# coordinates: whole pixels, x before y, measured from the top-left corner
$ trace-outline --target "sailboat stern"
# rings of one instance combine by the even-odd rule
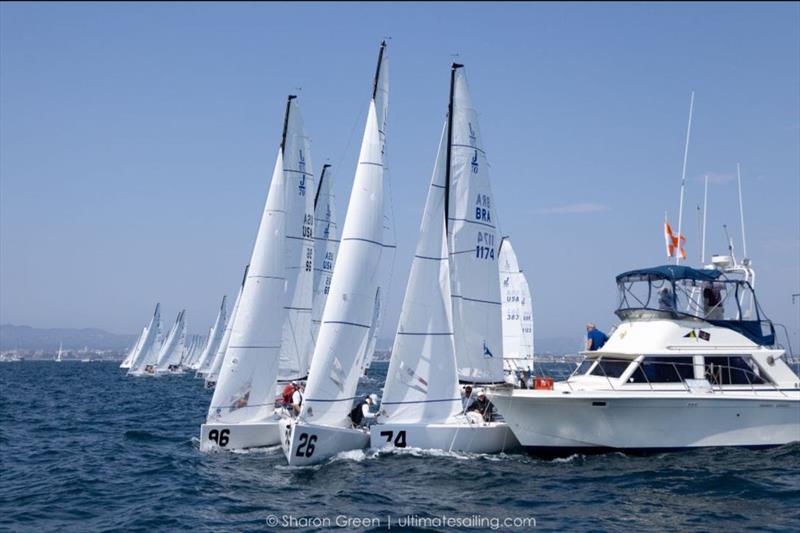
[[[466,419],[462,422],[440,423],[385,423],[373,425],[370,429],[370,448],[377,450],[410,448],[477,453],[499,453],[516,449],[521,446],[505,422],[469,423]]]
[[[368,447],[370,440],[369,434],[361,429],[308,424],[294,419],[286,419],[279,422],[281,438],[281,445],[288,462],[292,466],[304,466],[320,463],[342,452],[356,450],[362,450]]]
[[[202,424],[200,435],[200,450],[204,452],[223,450],[239,450],[264,447],[276,446],[280,444],[279,418],[261,422],[231,423],[218,422]]]

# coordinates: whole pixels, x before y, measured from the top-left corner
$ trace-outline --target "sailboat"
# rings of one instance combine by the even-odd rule
[[[214,323],[209,331],[208,340],[202,351],[196,364],[196,370],[198,377],[204,375],[208,371],[219,348],[227,323],[227,308],[226,303],[227,297],[223,296],[219,311]]]
[[[337,258],[313,356],[304,401],[297,419],[281,419],[282,448],[290,465],[310,464],[321,461],[342,451],[366,448],[370,437],[365,430],[353,428],[348,416],[353,404],[354,396],[375,321],[375,301],[380,298],[379,273],[383,248],[384,186],[383,158],[384,128],[388,103],[388,66],[384,54],[386,46],[385,41],[381,46],[359,158]]]
[[[63,344],[64,343],[60,342],[58,351],[54,359],[54,361],[58,362],[62,362],[63,360]]]
[[[146,337],[147,333],[147,327],[145,326],[134,344],[129,351],[127,355],[120,365],[120,368],[129,369],[136,355],[141,348],[143,342]]]
[[[152,319],[146,328],[147,332],[146,336],[134,358],[128,371],[128,375],[136,376],[151,375],[155,373],[155,364],[163,343],[163,336],[160,309],[160,304],[157,303]]]
[[[499,269],[501,292],[502,313],[503,359],[506,379],[513,383],[517,383],[519,378],[518,373],[522,371],[532,373],[534,364],[533,337],[533,315],[531,293],[526,277],[519,267],[518,261],[509,238],[504,236],[500,241],[499,254]]]
[[[518,443],[504,422],[484,420],[480,415],[464,413],[459,385],[459,373],[471,383],[502,380],[499,279],[495,246],[494,210],[485,155],[480,140],[476,113],[471,104],[462,65],[453,64],[451,71],[450,99],[446,124],[443,129],[397,331],[381,403],[381,423],[370,426],[371,448],[404,447],[490,453],[516,447]]]
[[[238,449],[275,445],[279,443],[278,424],[284,409],[275,406],[276,391],[280,383],[304,379],[308,373],[308,357],[312,321],[314,246],[313,236],[314,214],[314,179],[311,167],[310,141],[306,134],[295,95],[290,95],[287,102],[282,139],[264,211],[246,277],[232,321],[231,331],[206,422],[201,428],[201,450],[209,450],[217,448]]]
[[[167,337],[159,351],[154,368],[155,374],[174,373],[180,373],[180,361],[185,352],[186,344],[186,329],[185,310],[181,310],[178,314],[175,322],[169,332]]]

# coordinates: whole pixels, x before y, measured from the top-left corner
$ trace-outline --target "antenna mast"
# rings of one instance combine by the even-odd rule
[[[704,205],[703,209],[702,230],[701,260],[701,266],[705,265],[705,253],[706,231],[707,214],[708,200],[708,175],[705,176],[704,195]]]
[[[747,252],[745,234],[745,228],[743,210],[742,187],[741,180],[740,163],[737,162],[737,173],[738,189],[738,193],[740,216],[740,220],[742,236],[743,255],[743,259],[748,257]]]
[[[680,263],[681,256],[680,251],[680,238],[682,234],[682,218],[685,187],[685,181],[688,153],[690,138],[693,110],[694,94],[696,94],[692,90],[690,101],[689,117],[688,122],[685,146],[682,171],[679,211],[678,230],[678,250],[676,254],[676,264]]]

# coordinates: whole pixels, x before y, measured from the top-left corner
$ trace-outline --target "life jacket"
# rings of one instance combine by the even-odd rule
[[[291,384],[287,384],[284,388],[282,392],[282,399],[284,404],[292,404],[292,396],[294,392],[294,388]]]
[[[362,400],[355,406],[353,408],[348,415],[354,425],[359,426],[362,422],[364,417],[362,408],[367,403],[366,399]]]

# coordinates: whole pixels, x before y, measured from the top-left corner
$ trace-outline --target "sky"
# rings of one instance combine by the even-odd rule
[[[393,337],[447,104],[450,62],[463,62],[480,121],[501,233],[510,236],[533,290],[536,337],[582,337],[587,320],[606,330],[616,322],[616,273],[666,262],[662,227],[665,210],[676,227],[690,92],[696,93],[687,168],[684,228],[689,265],[699,265],[698,205],[702,204],[703,176],[710,175],[707,249],[725,253],[724,223],[741,255],[741,234],[736,192],[736,162],[741,162],[748,252],[756,268],[759,301],[769,317],[788,326],[797,352],[800,304],[790,299],[800,288],[800,4],[378,3],[14,4],[0,3],[0,323],[48,327],[98,327],[121,333],[138,333],[159,300],[167,322],[186,307],[191,332],[207,332],[224,293],[233,299],[250,254],[280,138],[286,94],[298,93],[317,172],[325,161],[333,165],[338,219],[343,222],[368,105],[379,42],[388,37],[391,74],[387,146],[398,245],[381,337]]]

